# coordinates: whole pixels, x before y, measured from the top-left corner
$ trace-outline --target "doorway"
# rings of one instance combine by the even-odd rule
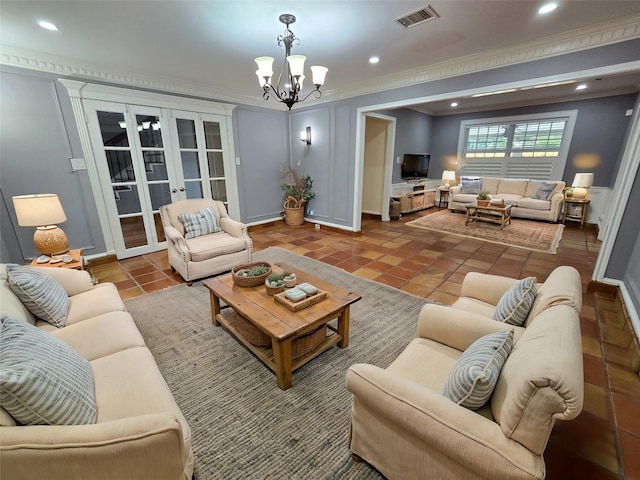
[[[361,198],[361,213],[379,215],[383,221],[389,221],[389,201],[391,190],[393,159],[395,144],[396,118],[377,114],[366,114],[365,119],[365,124],[363,144],[363,158]]]

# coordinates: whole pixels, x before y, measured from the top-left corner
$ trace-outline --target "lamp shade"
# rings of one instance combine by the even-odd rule
[[[307,57],[303,55],[290,55],[286,58],[290,69],[291,75],[296,76],[301,76],[304,71],[304,63]]]
[[[257,75],[262,78],[266,77],[270,78],[273,74],[273,69],[272,67],[274,59],[273,57],[263,56],[264,57],[259,57],[255,59],[255,61],[258,67]]]
[[[591,187],[593,185],[594,175],[593,173],[576,173],[573,180],[572,187],[576,187],[587,188]]]
[[[325,78],[329,68],[322,66],[311,66],[313,85],[320,86],[324,84]]]
[[[33,194],[29,195],[13,196],[12,198],[16,213],[19,225],[26,227],[35,227],[51,225],[55,225],[66,221],[67,219],[57,194]]]
[[[449,170],[445,170],[443,171],[442,180],[446,182],[449,181],[454,181],[456,178],[456,172],[454,171]]]

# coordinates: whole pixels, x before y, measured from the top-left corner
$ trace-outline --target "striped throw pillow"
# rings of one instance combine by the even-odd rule
[[[78,425],[95,423],[97,414],[93,373],[89,362],[62,341],[35,327],[19,320],[2,317],[0,321],[0,405],[19,423],[25,425]]]
[[[70,302],[67,293],[61,285],[41,268],[33,268],[20,266],[16,264],[11,264],[6,266],[10,288],[30,312],[37,317],[59,328],[65,325]]]
[[[193,214],[187,214],[183,213],[178,215],[179,220],[182,222],[185,230],[185,239],[193,238],[212,233],[218,232],[222,229],[218,225],[218,220],[213,206],[212,206]]]
[[[473,410],[478,409],[488,401],[492,394],[503,366],[511,351],[514,333],[512,329],[487,335],[473,342],[461,356],[456,363],[443,389],[442,394],[457,404]]]
[[[502,296],[498,303],[494,312],[493,319],[498,321],[517,326],[522,326],[525,322],[536,297],[537,289],[537,282],[535,277],[528,277],[519,281],[506,291]]]

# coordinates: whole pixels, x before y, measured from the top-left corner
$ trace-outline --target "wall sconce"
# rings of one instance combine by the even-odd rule
[[[69,251],[67,235],[55,224],[64,223],[67,219],[57,194],[33,194],[33,195],[12,196],[12,198],[19,226],[28,227],[37,227],[34,236],[34,243],[39,252],[44,255],[56,255],[65,253]]]
[[[572,184],[572,188],[573,192],[572,196],[575,198],[585,198],[588,192],[587,189],[592,186],[594,178],[594,173],[576,173]]]
[[[311,127],[307,126],[305,130],[300,132],[300,140],[308,145],[311,145]]]

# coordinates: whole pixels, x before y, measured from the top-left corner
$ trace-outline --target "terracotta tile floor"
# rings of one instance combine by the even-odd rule
[[[466,273],[475,271],[521,278],[534,275],[542,282],[556,265],[573,265],[581,274],[584,295],[581,319],[585,376],[585,398],[583,412],[576,420],[556,423],[545,452],[549,479],[640,479],[640,377],[637,372],[640,362],[637,345],[626,311],[615,290],[588,288],[600,245],[595,226],[566,225],[557,255],[541,253],[407,227],[404,222],[438,211],[433,209],[401,217],[400,221],[384,222],[368,217],[363,219],[361,236],[355,236],[326,229],[316,230],[308,223],[301,227],[287,227],[283,223],[253,228],[250,232],[256,251],[271,246],[278,246],[341,268],[359,276],[381,282],[430,300],[450,304],[459,296],[461,283]],[[181,283],[182,279],[172,272],[164,251],[90,268],[100,282],[111,281],[117,285],[123,298],[129,298]]]

